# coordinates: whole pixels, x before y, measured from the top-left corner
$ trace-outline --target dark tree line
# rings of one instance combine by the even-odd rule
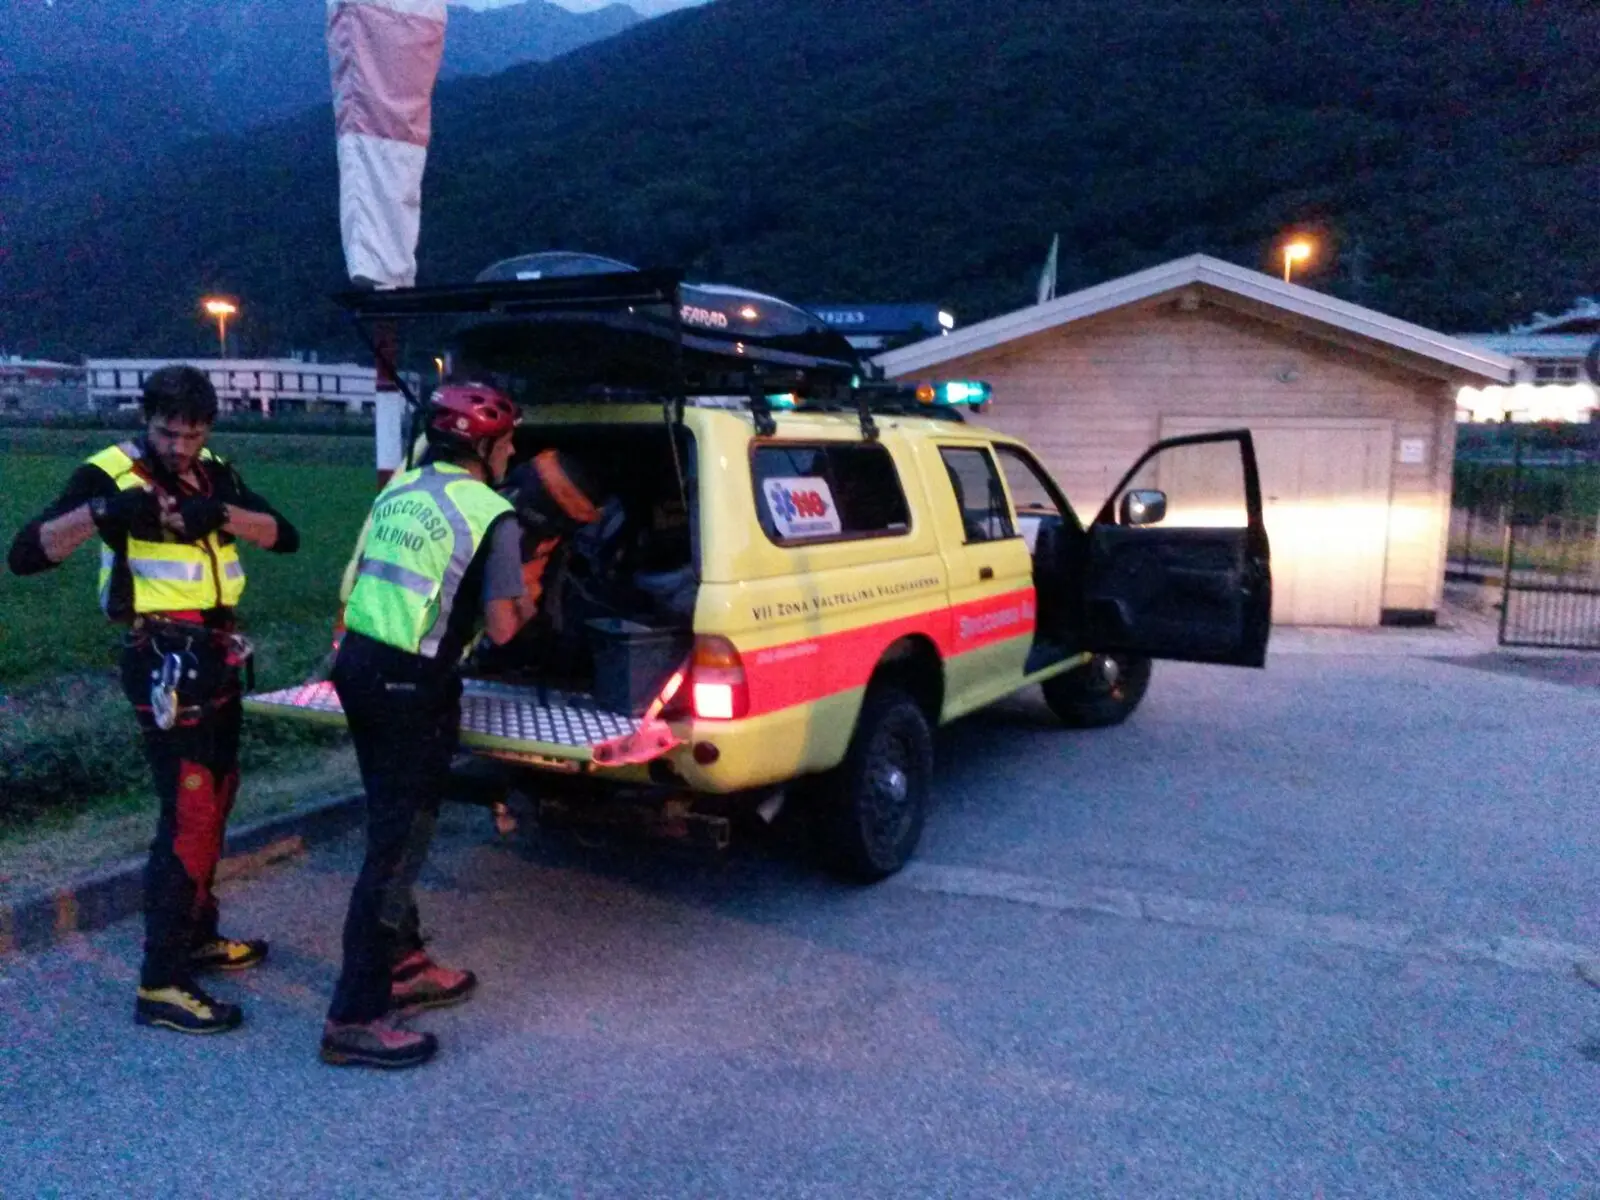
[[[1198,251],[1274,271],[1277,240],[1289,229],[1315,233],[1323,246],[1300,280],[1357,302],[1448,331],[1500,328],[1600,287],[1600,77],[1576,63],[1573,47],[1600,45],[1600,10],[1587,3],[1368,3],[1098,0],[721,0],[644,25],[545,65],[440,85],[424,212],[422,281],[460,280],[498,257],[547,247],[592,250],[643,264],[677,262],[698,273],[808,301],[939,301],[968,322],[1028,303],[1052,234],[1061,234],[1061,292]],[[208,340],[194,298],[214,288],[241,296],[240,347],[253,351],[354,345],[324,296],[342,285],[331,118],[319,110],[244,137],[211,140],[141,169],[138,185],[78,198],[49,236],[4,247],[0,346],[53,353],[203,352]]]

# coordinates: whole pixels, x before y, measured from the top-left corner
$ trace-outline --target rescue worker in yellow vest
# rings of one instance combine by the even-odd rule
[[[98,532],[102,542],[98,595],[107,618],[128,626],[121,659],[121,681],[136,714],[161,811],[145,872],[146,940],[135,1009],[136,1022],[191,1033],[219,1033],[239,1026],[242,1010],[208,995],[193,979],[199,971],[253,968],[268,955],[266,941],[228,939],[218,933],[214,877],[227,819],[239,786],[240,672],[250,647],[235,631],[235,612],[246,583],[237,543],[244,541],[281,554],[296,551],[300,538],[292,525],[246,485],[235,468],[205,448],[217,413],[217,395],[207,375],[191,366],[171,365],[153,371],[143,389],[144,436],[100,451],[74,473],[60,497],[16,535],[7,561],[18,576],[52,569]]]
[[[396,1068],[420,1065],[436,1054],[436,1037],[397,1026],[396,1017],[464,1001],[477,985],[473,973],[436,964],[424,949],[412,890],[428,850],[458,739],[462,688],[458,666],[481,616],[487,637],[498,645],[510,640],[532,612],[522,580],[521,535],[510,504],[490,487],[503,478],[512,453],[517,408],[506,395],[481,383],[440,386],[432,398],[423,464],[393,477],[375,502],[361,540],[332,678],[350,728],[367,796],[367,842],[364,862],[353,890],[343,934],[343,961],[319,1054],[329,1064]]]

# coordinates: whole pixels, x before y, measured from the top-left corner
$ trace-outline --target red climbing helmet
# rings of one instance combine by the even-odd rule
[[[518,415],[516,406],[504,393],[489,385],[477,383],[444,384],[433,392],[428,428],[468,442],[497,438],[512,431],[516,424]]]

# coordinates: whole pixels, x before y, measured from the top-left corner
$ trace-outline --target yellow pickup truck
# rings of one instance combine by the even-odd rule
[[[523,769],[660,794],[680,803],[759,806],[785,794],[816,807],[830,864],[851,879],[878,880],[906,864],[919,840],[933,786],[933,738],[938,727],[1035,683],[1065,726],[1113,725],[1138,707],[1157,657],[1260,667],[1269,635],[1270,565],[1251,435],[1242,429],[1176,439],[1151,447],[1086,524],[1027,447],[970,419],[994,399],[980,381],[885,382],[820,320],[775,298],[627,269],[528,272],[530,255],[469,285],[347,297],[367,321],[451,317],[447,351],[452,374],[495,382],[522,402],[518,457],[554,448],[583,462],[607,495],[602,521],[573,535],[550,569],[541,615],[509,649],[477,652],[466,663],[462,747]],[[248,699],[252,711],[341,720],[331,685],[316,682]],[[1169,455],[1206,454],[1208,493],[1191,504],[1148,485]],[[1220,517],[1215,491],[1219,460],[1236,496]]]

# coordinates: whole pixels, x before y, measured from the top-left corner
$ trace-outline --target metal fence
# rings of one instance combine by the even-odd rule
[[[1457,459],[1448,571],[1453,578],[1498,583],[1502,591],[1500,642],[1509,646],[1600,649],[1600,427],[1594,426],[1504,427],[1478,437],[1465,436]]]

